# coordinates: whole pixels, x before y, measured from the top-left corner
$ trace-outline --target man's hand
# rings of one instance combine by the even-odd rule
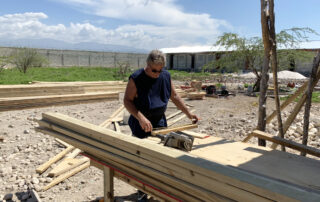
[[[139,123],[142,129],[146,132],[151,132],[153,129],[151,122],[145,117],[143,116],[139,119]]]
[[[187,117],[190,119],[191,119],[193,124],[197,123],[199,121],[199,117],[198,116],[194,114],[191,114]]]

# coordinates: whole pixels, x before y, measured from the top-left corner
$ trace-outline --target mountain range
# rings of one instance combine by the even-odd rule
[[[71,43],[66,42],[58,40],[50,39],[10,39],[12,40],[4,39],[0,39],[0,46],[5,47],[25,47],[32,48],[47,49],[70,50],[94,51],[109,52],[114,52],[137,53],[148,53],[149,51],[144,49],[140,49],[128,46],[117,45],[111,44],[104,44],[91,42]]]

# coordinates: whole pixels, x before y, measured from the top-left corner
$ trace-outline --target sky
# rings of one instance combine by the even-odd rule
[[[90,42],[128,46],[147,50],[188,46],[199,47],[212,46],[220,35],[226,32],[236,33],[243,37],[261,37],[260,10],[260,0],[142,0],[0,0],[0,38],[9,40],[20,39],[54,39],[71,43]],[[320,13],[318,9],[320,5],[320,0],[275,0],[276,32],[294,27],[308,27],[320,33]],[[310,40],[320,40],[320,36],[310,34]]]

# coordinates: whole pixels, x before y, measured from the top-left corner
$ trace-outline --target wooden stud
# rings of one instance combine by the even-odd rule
[[[181,114],[183,112],[179,110],[180,111],[178,111],[167,116],[166,119],[168,120],[176,116],[177,115]]]
[[[318,157],[320,157],[320,150],[301,144],[297,143],[293,141],[287,140],[280,137],[269,134],[262,131],[256,130],[254,131],[253,131],[252,135],[256,137],[270,141],[296,150]]]
[[[70,158],[66,158],[49,172],[48,176],[53,177],[60,175],[70,170],[71,170],[76,167],[81,165],[86,162],[90,160],[87,158],[76,159]]]
[[[167,125],[169,126],[167,127],[171,126],[177,122],[185,118],[187,116],[184,114],[175,119],[171,121],[168,121]],[[190,112],[192,113],[196,110],[191,110]]]
[[[36,170],[37,173],[41,174],[46,170],[54,163],[61,159],[62,158],[69,152],[73,150],[75,148],[72,146],[68,146],[67,148],[62,151],[57,155],[52,158],[48,161],[38,167]]]
[[[186,130],[182,130],[184,131],[178,131],[184,134],[185,134],[195,137],[193,138],[197,138],[201,139],[205,138],[209,136],[208,134],[200,133],[192,131]]]
[[[108,167],[104,166],[103,170],[104,176],[104,202],[113,202],[114,198],[114,184],[113,179],[114,175],[114,171]]]
[[[59,183],[70,177],[83,170],[90,166],[90,162],[89,161],[69,171],[68,172],[61,175],[56,178],[42,189],[44,191],[48,190],[49,189]]]
[[[187,125],[182,125],[168,128],[156,129],[151,132],[152,135],[154,136],[160,134],[166,134],[172,132],[181,131],[194,128],[196,128],[199,126],[196,124],[185,124]]]

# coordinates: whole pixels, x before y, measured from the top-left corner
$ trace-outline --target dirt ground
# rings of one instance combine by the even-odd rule
[[[81,104],[66,106],[59,106],[4,112],[0,112],[0,136],[4,137],[4,141],[0,143],[0,201],[5,197],[9,198],[12,193],[12,201],[26,201],[21,199],[27,198],[28,188],[34,188],[36,191],[53,180],[47,176],[48,171],[41,175],[35,173],[35,169],[41,164],[47,161],[63,149],[61,145],[55,141],[53,137],[36,132],[33,128],[38,125],[32,120],[41,118],[42,112],[58,112],[98,125],[108,118],[123,102],[122,101],[113,101]],[[195,112],[201,119],[199,123],[199,128],[192,130],[198,132],[207,133],[207,134],[232,140],[241,141],[248,133],[254,129],[257,124],[257,120],[258,98],[246,96],[242,94],[226,98],[207,98],[204,100],[185,100],[185,102],[194,106]],[[90,167],[48,190],[44,192],[39,191],[38,193],[43,201],[94,201],[103,196],[103,173],[96,168]],[[115,191],[116,201],[136,201],[136,189],[125,183],[115,179]],[[320,144],[319,135],[318,117],[320,117],[320,104],[312,104],[311,118],[312,128],[316,128],[315,135],[311,136],[312,146],[319,148]],[[295,128],[291,129],[292,134],[296,134],[297,129],[302,126],[302,122],[303,112],[301,112],[295,124]],[[267,107],[269,114],[274,108],[274,103],[273,99],[268,99]],[[167,114],[171,114],[177,110],[170,101],[168,108]],[[289,134],[287,138],[301,142],[301,137]],[[275,134],[276,125],[272,124],[267,127],[269,132]],[[122,126],[124,133],[131,134],[127,126]],[[257,144],[257,141],[254,137],[249,143]],[[284,117],[290,114],[285,112]],[[289,108],[293,108],[291,104]]]

